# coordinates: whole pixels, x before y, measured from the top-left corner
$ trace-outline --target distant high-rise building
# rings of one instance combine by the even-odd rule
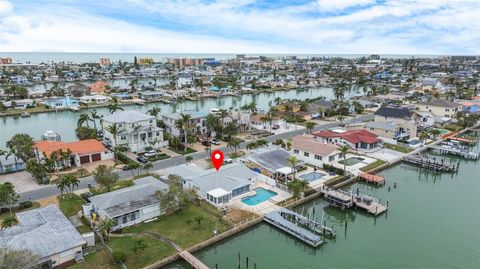
[[[139,58],[138,60],[138,64],[143,65],[150,65],[154,63],[154,62],[153,58]]]
[[[0,64],[12,64],[12,59],[8,57],[4,58],[0,58]]]
[[[204,60],[205,59],[195,58],[169,58],[168,61],[171,64],[176,66],[177,67],[190,66],[195,65],[199,65],[203,64]]]
[[[111,63],[109,58],[100,58],[99,63],[99,64],[103,66],[104,65],[110,65]]]

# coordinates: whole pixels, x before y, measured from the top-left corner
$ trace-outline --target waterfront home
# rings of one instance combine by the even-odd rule
[[[138,93],[138,97],[144,100],[153,100],[161,98],[164,94],[164,92],[162,91],[148,91],[144,92],[140,92]]]
[[[292,146],[291,144],[292,154],[306,163],[320,167],[324,164],[329,164],[342,158],[342,153],[338,150],[338,146],[319,141],[314,139],[314,136],[310,135],[301,135],[292,137]]]
[[[20,171],[25,170],[25,162],[21,159],[19,158],[15,155],[6,156],[2,155],[1,157],[0,155],[0,174],[12,173]]]
[[[17,213],[16,216],[18,221],[17,225],[0,230],[0,247],[16,250],[29,250],[38,259],[36,262],[40,267],[49,269],[66,264],[71,264],[71,261],[83,261],[83,254],[82,247],[86,242],[78,231],[56,205],[50,205],[45,207]]]
[[[315,139],[319,141],[337,145],[347,145],[353,149],[372,149],[378,146],[381,141],[375,134],[366,130],[353,130],[335,129],[330,130],[326,130],[313,133]]]
[[[85,215],[90,216],[94,213],[103,220],[108,219],[113,220],[113,226],[112,230],[116,230],[137,224],[157,217],[164,213],[162,209],[158,198],[156,192],[160,190],[168,190],[168,185],[151,176],[147,176],[139,179],[134,180],[134,185],[129,187],[94,196],[88,198],[90,203],[83,207],[83,211]]]
[[[433,100],[416,104],[416,107],[419,111],[430,112],[436,116],[443,117],[445,117],[453,119],[455,116],[457,112],[462,111],[462,105],[448,100],[442,99],[438,99],[440,100]]]
[[[421,131],[422,130],[427,130],[433,127],[435,123],[435,118],[433,114],[429,112],[425,112],[419,111],[415,113],[417,114],[416,121],[417,129]]]
[[[107,96],[99,95],[87,95],[79,98],[80,102],[88,104],[90,103],[103,104],[109,102],[112,98]]]
[[[103,94],[107,92],[109,85],[107,82],[102,81],[98,81],[90,85],[90,92],[96,94]]]
[[[245,165],[253,171],[274,179],[277,181],[286,182],[293,180],[294,171],[291,164],[288,160],[292,155],[287,151],[281,148],[272,147],[268,148],[262,148],[255,150],[248,156],[243,158],[242,161]],[[297,168],[303,164],[303,161],[299,161],[296,165]]]
[[[53,152],[70,152],[70,158],[62,158],[62,156],[57,156],[57,160],[55,162],[55,169],[59,170],[73,166],[78,167],[84,164],[91,163],[98,161],[113,159],[113,154],[106,149],[103,144],[95,139],[90,139],[86,140],[82,140],[73,142],[67,142],[46,140],[38,141],[34,146],[34,150],[38,160],[41,160],[46,157],[51,158]]]
[[[185,112],[184,114],[190,115],[189,125],[190,127],[190,133],[197,134],[199,133],[203,135],[208,136],[208,129],[206,125],[206,117],[209,113],[201,112]],[[166,132],[172,136],[177,137],[183,140],[184,138],[184,131],[177,128],[175,123],[182,118],[182,113],[174,113],[169,114],[165,115],[162,115],[162,120],[166,127],[165,128]]]
[[[132,98],[134,97],[127,93],[115,93],[110,95],[118,101],[126,101],[134,99]]]
[[[313,119],[317,119],[323,117],[324,114],[327,109],[331,109],[334,105],[333,102],[321,99],[320,99],[313,102],[308,105],[308,110],[311,114],[311,118]]]
[[[186,188],[192,188],[196,190],[198,195],[212,204],[216,206],[221,206],[227,203],[234,198],[250,191],[252,183],[256,181],[259,175],[255,173],[244,165],[237,163],[233,163],[222,166],[218,171],[215,169],[203,170],[193,165],[189,164],[174,167],[167,169],[167,173],[178,175],[183,178],[183,186]]]
[[[78,100],[70,97],[64,97],[60,98],[52,98],[44,99],[43,103],[48,107],[50,108],[57,109],[63,109],[68,108],[73,109],[78,108],[80,104]]]
[[[155,117],[147,114],[132,110],[127,110],[125,111],[118,111],[110,115],[103,117],[101,122],[104,132],[104,136],[103,138],[105,143],[114,147],[121,145],[128,147],[132,152],[141,152],[145,150],[145,148],[150,146],[156,148],[162,147],[168,145],[168,141],[164,141],[163,133],[163,129],[157,126],[156,119]],[[111,133],[110,126],[113,126],[115,123],[118,127],[118,133]],[[151,144],[156,141],[158,143]]]
[[[416,113],[405,107],[395,107],[383,106],[378,109],[374,114],[374,122],[368,122],[366,125],[366,129],[382,137],[387,139],[391,143],[395,143],[394,140],[406,140],[417,137]]]
[[[32,99],[20,99],[22,100],[18,100],[4,101],[3,104],[6,108],[17,109],[24,109],[36,107],[36,101]]]

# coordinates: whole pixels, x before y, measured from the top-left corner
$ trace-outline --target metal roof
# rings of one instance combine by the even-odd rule
[[[155,117],[147,114],[132,110],[126,110],[124,111],[118,111],[104,117],[103,116],[103,120],[112,123],[135,123],[141,121],[151,120],[155,119]]]

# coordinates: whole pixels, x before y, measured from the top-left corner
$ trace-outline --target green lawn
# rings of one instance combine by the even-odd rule
[[[381,160],[377,160],[377,161],[362,168],[360,170],[364,172],[367,172],[380,166],[386,163],[385,161]]]
[[[134,184],[132,180],[121,180],[117,182],[112,186],[111,191],[112,191],[125,188],[128,187],[135,185]],[[97,186],[90,188],[90,192],[94,195],[102,194],[107,192],[107,190],[105,187],[97,185]]]
[[[27,211],[33,209],[41,207],[39,206],[41,205],[37,202],[32,202],[32,207],[19,209],[17,207],[13,207],[12,210],[12,214],[16,215],[15,214],[17,213]],[[10,213],[11,212],[7,211],[1,214],[0,215],[0,222],[6,217],[10,215]]]
[[[92,232],[93,231],[89,226],[84,225],[80,226],[76,227],[76,228],[81,234],[86,233]]]
[[[68,217],[75,215],[79,211],[81,210],[82,206],[85,202],[82,198],[74,194],[64,194],[66,195],[61,195],[57,196],[59,202],[60,208],[61,211]]]
[[[123,232],[127,233],[144,232],[154,232],[162,235],[172,240],[184,248],[194,245],[207,239],[213,236],[215,228],[219,234],[220,233],[231,228],[230,224],[221,219],[217,210],[209,205],[203,205],[202,207],[195,205],[190,205],[189,207],[179,212],[167,216],[163,216],[155,221],[123,229]],[[194,218],[198,217],[202,219],[199,225]]]
[[[116,269],[121,267],[117,265],[116,265],[113,260],[112,258],[106,249],[100,249],[93,253],[84,256],[84,262],[82,263],[76,264],[70,267],[67,268],[71,269]]]
[[[387,143],[384,142],[383,144],[384,148],[385,148],[397,151],[403,153],[409,153],[414,150],[413,149],[408,147],[396,145],[391,144]]]
[[[172,247],[165,243],[157,239],[150,237],[112,237],[109,242],[108,245],[112,248],[113,252],[117,251],[121,251],[125,253],[127,257],[126,264],[127,268],[131,269],[136,268],[142,268],[155,262],[174,253],[175,251]],[[148,246],[144,251],[139,252],[135,253],[132,251],[132,247],[135,241],[140,239],[144,240]],[[187,236],[186,234],[183,236]]]

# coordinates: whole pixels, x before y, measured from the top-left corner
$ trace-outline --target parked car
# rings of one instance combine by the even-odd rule
[[[220,142],[216,140],[211,140],[211,143],[215,145],[220,145]]]
[[[224,158],[224,162],[225,164],[229,164],[233,162],[233,159],[229,158]]]
[[[275,130],[279,129],[281,127],[277,124],[276,124],[272,126],[272,129]]]
[[[202,144],[202,145],[206,146],[210,146],[211,142],[207,140],[205,140],[201,142]]]
[[[135,158],[138,159],[136,160],[142,163],[147,163],[148,161],[148,159],[144,157],[139,157]]]
[[[128,165],[126,165],[122,167],[123,172],[124,171],[128,171],[131,170],[130,166]]]
[[[157,154],[155,150],[152,150],[145,152],[143,156],[149,158],[149,157],[153,157],[157,155],[155,154]]]

